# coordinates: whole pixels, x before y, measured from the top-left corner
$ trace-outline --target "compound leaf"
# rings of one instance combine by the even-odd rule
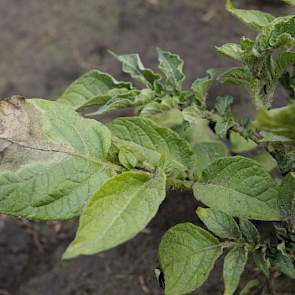
[[[0,166],[0,213],[31,219],[53,220],[70,218],[78,215],[88,199],[114,173],[112,164],[105,161],[111,142],[111,136],[109,130],[104,126],[96,121],[82,118],[70,107],[59,103],[38,99],[26,99],[19,97],[14,97],[6,101],[2,101],[0,105],[1,109],[0,120],[2,127],[0,141],[0,154],[2,158]]]
[[[277,185],[268,173],[258,164],[249,158],[239,157],[226,157],[218,159],[206,168],[203,172],[201,182],[194,185],[194,194],[196,198],[211,208],[223,211],[233,216],[262,220],[280,220],[280,211],[277,204],[278,200],[278,190]]]
[[[166,187],[166,179],[165,175],[162,171],[158,170],[154,176],[148,174],[143,172],[125,172],[108,180],[92,197],[82,213],[78,230],[75,240],[70,245],[62,258],[67,259],[80,255],[88,255],[107,250],[120,244],[130,239],[140,232],[154,216],[165,197]]]
[[[217,259],[222,253],[222,249],[217,239],[207,231],[190,223],[186,223],[182,224],[179,224],[168,230],[165,234],[161,242],[159,252],[159,256],[161,267],[164,273],[165,283],[165,295],[180,295],[189,293],[201,286],[207,279]]]

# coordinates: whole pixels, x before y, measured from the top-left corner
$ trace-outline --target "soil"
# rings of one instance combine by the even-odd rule
[[[145,65],[156,68],[156,46],[179,53],[185,61],[185,70],[188,83],[203,75],[208,68],[234,65],[231,61],[217,55],[214,46],[236,41],[243,35],[254,36],[250,31],[224,11],[224,1],[216,0],[56,0],[0,0],[0,57],[0,98],[18,94],[30,97],[55,98],[77,77],[91,68],[97,68],[109,72],[119,79],[127,78],[121,72],[120,65],[108,54],[107,48],[119,53],[140,52]],[[169,193],[158,214],[145,230],[130,241],[110,251],[89,257],[82,257],[66,262],[61,261],[61,255],[74,236],[77,224],[76,220],[59,223],[44,223],[28,222],[0,215],[0,295],[7,295],[116,295],[163,294],[154,277],[153,270],[157,265],[157,249],[161,238],[165,231],[176,223],[189,221],[199,224],[194,212],[198,204],[189,193],[174,191]],[[240,114],[251,114],[253,110],[249,104],[249,100],[238,88],[213,87],[210,97],[231,93],[236,98],[235,111]],[[222,294],[222,263],[219,261],[206,284],[194,294]],[[242,7],[263,9],[277,15],[289,14],[291,9],[275,1],[239,1]],[[283,277],[276,278],[275,289],[281,289],[275,294],[295,294],[295,283]],[[243,285],[249,278],[258,277],[250,265],[243,278]],[[278,106],[283,100],[277,100]]]

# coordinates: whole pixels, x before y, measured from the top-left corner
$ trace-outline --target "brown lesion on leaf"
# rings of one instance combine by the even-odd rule
[[[30,122],[29,117],[25,110],[24,111],[25,98],[20,96],[14,96],[0,101],[0,154],[6,149],[13,143],[7,139],[19,138],[17,139],[21,140],[25,140],[28,133],[29,129]]]
[[[14,96],[0,101],[0,160],[1,170],[14,170],[27,163],[35,160],[40,161],[52,158],[52,152],[56,152],[60,150],[61,147],[49,142],[47,137],[43,132],[41,116],[40,112],[31,104],[27,103],[27,99],[20,96]]]

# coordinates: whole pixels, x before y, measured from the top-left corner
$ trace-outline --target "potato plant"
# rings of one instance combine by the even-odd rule
[[[132,238],[143,229],[156,214],[169,189],[189,190],[203,206],[196,209],[196,214],[207,229],[190,223],[179,224],[169,229],[162,239],[159,249],[160,268],[156,272],[167,295],[187,294],[200,287],[207,279],[217,259],[224,253],[224,295],[235,294],[249,257],[253,259],[258,269],[269,279],[276,271],[295,279],[294,259],[295,255],[295,54],[295,16],[276,17],[260,11],[237,9],[227,0],[226,9],[257,32],[256,40],[243,37],[239,44],[229,43],[217,48],[218,52],[237,61],[240,66],[224,70],[210,69],[205,77],[195,80],[189,89],[183,89],[184,76],[182,59],[178,55],[158,49],[159,73],[144,67],[138,54],[112,55],[123,64],[123,71],[142,84],[143,88],[137,88],[130,82],[118,81],[109,74],[96,70],[92,70],[73,82],[57,100],[32,99],[16,96],[0,101],[0,213],[32,220],[64,220],[80,216],[80,222],[76,237],[63,255],[63,259],[93,254],[110,249]],[[255,119],[236,117],[231,110],[234,100],[232,96],[216,97],[214,108],[208,108],[207,95],[213,81],[243,86],[248,91],[256,108]],[[116,118],[105,124],[89,118],[125,108],[132,108],[134,116]],[[277,88],[283,86],[290,98],[284,107],[272,108]],[[271,235],[262,234],[251,220],[272,223]],[[239,294],[248,294],[258,281],[252,279]]]

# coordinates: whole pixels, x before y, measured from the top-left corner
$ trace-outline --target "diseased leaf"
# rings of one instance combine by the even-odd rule
[[[223,211],[233,216],[242,217],[250,219],[267,220],[280,220],[280,211],[278,207],[278,189],[276,183],[264,169],[253,160],[242,157],[225,157],[215,161],[203,171],[201,182],[194,185],[194,194],[196,198],[211,208]]]
[[[240,61],[242,60],[243,52],[243,51],[240,45],[235,43],[227,43],[220,47],[217,47],[217,51],[222,54],[226,56],[234,59]]]
[[[117,89],[122,91],[131,90],[132,86],[129,82],[124,82],[118,81],[108,74],[97,70],[91,70],[73,82],[57,100],[59,102],[70,106],[76,110],[83,107],[85,105],[100,105],[106,102],[108,98],[109,92],[114,89]]]
[[[207,208],[203,208],[199,207],[196,212],[198,216],[210,231],[221,238],[226,238],[235,240],[241,238],[241,233],[237,224],[233,217],[221,211],[213,209]]]
[[[166,187],[166,178],[164,173],[160,170],[153,176],[143,172],[125,172],[108,180],[92,197],[81,215],[78,231],[75,239],[70,245],[64,254],[63,259],[69,259],[81,255],[88,255],[100,252],[114,247],[132,238],[143,229],[154,216],[165,197]]]
[[[171,166],[172,170],[180,171],[184,172],[193,165],[193,154],[191,148],[186,140],[182,138],[176,133],[170,129],[158,127],[152,120],[140,117],[117,118],[111,123],[110,128],[114,137],[118,138],[120,140],[119,145],[123,145],[130,146],[137,150],[151,166],[156,167],[159,165],[161,157],[165,156],[167,160],[166,162]]]
[[[123,67],[123,71],[128,74],[133,78],[141,82],[146,86],[150,88],[154,88],[155,87],[155,83],[160,80],[160,75],[156,73],[155,73],[150,69],[145,68],[138,54],[136,54],[116,55],[115,53],[111,53],[113,56],[121,62]]]
[[[257,30],[260,30],[271,23],[275,18],[270,14],[256,10],[250,10],[238,9],[234,8],[234,7],[231,0],[227,0],[226,5],[227,10],[235,16],[241,21],[250,27]]]
[[[248,242],[253,243],[257,243],[259,242],[261,238],[259,233],[257,229],[254,224],[247,219],[245,218],[239,218],[239,223],[242,234],[246,239]]]
[[[71,218],[78,215],[88,199],[106,180],[114,174],[113,166],[105,160],[111,144],[111,136],[109,130],[98,122],[80,117],[71,107],[54,102],[37,99],[25,99],[21,97],[13,97],[9,100],[0,102],[0,121],[1,125],[0,144],[0,152],[1,158],[0,171],[0,213],[31,219],[52,220]]]
[[[166,82],[169,87],[173,90],[181,90],[182,84],[185,78],[185,76],[183,72],[183,60],[176,54],[171,53],[171,52],[158,49],[159,63],[159,67],[165,75],[166,77]]]
[[[165,295],[178,295],[187,294],[198,288],[205,282],[217,259],[222,253],[222,249],[218,239],[203,229],[190,223],[185,223],[183,224],[178,224],[166,232],[161,242],[159,252],[159,256],[161,267],[164,272],[165,282]]]
[[[269,111],[262,109],[258,111],[255,124],[256,127],[266,131],[269,131],[275,134],[280,136],[284,136],[294,140],[295,138],[295,104],[290,104],[290,105],[280,108],[269,110]]]
[[[243,273],[248,257],[248,252],[246,248],[242,247],[233,247],[226,256],[224,260],[223,276],[224,280],[225,288],[224,295],[233,295],[236,290],[239,284],[241,275]]]

